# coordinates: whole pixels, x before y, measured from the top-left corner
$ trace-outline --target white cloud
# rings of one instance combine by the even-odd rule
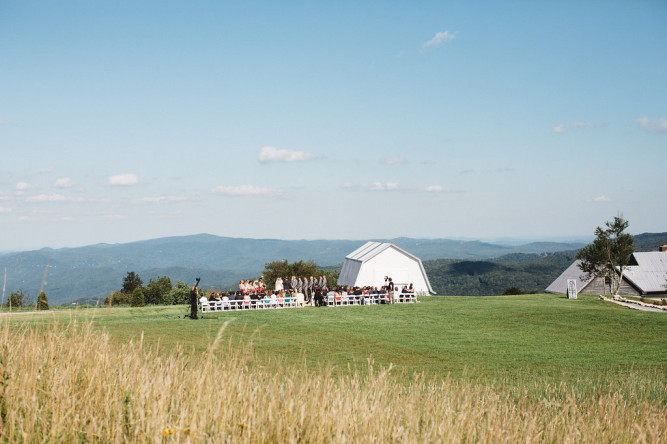
[[[156,197],[147,197],[135,200],[135,203],[166,203],[182,201],[186,200],[188,198],[181,196],[158,196]]]
[[[445,187],[441,185],[431,185],[426,188],[427,193],[428,192],[449,192],[452,190],[449,188]]]
[[[266,146],[261,148],[258,158],[259,163],[297,162],[308,160],[315,158],[314,154],[302,151],[296,151],[284,149],[277,149],[271,146]]]
[[[393,156],[395,157],[385,158],[381,159],[380,163],[387,165],[407,164],[407,159],[404,158],[399,156]]]
[[[129,173],[113,175],[108,178],[108,185],[117,186],[130,186],[137,185],[139,181],[137,175]]]
[[[211,193],[232,196],[278,196],[283,195],[281,191],[276,189],[261,187],[250,185],[239,185],[235,186],[218,186],[213,189]]]
[[[565,126],[562,124],[560,124],[552,129],[553,132],[561,134],[565,132]]]
[[[636,120],[640,127],[649,132],[667,133],[667,118],[662,118],[654,120],[644,117]]]
[[[25,191],[36,187],[36,185],[30,184],[26,182],[18,182],[15,186],[16,191],[19,192],[23,192]]]
[[[74,186],[76,184],[68,177],[63,177],[65,178],[60,178],[55,181],[54,186],[58,188],[69,188]]]
[[[0,213],[10,213],[12,212],[12,208],[0,206]]]
[[[72,198],[66,197],[60,194],[54,193],[49,194],[41,194],[27,197],[24,199],[28,202],[63,202],[72,200]]]
[[[32,220],[32,218],[28,216],[22,216],[18,217],[18,220],[21,221],[28,221]]]
[[[388,182],[384,183],[380,182],[376,182],[365,184],[355,184],[347,182],[342,185],[342,188],[356,190],[381,191],[394,191],[399,189],[399,184],[396,182]]]
[[[75,220],[73,217],[70,217],[66,216],[64,217],[60,217],[52,219],[52,221],[57,222],[71,222]]]
[[[365,188],[371,191],[393,191],[398,189],[399,185],[397,182],[387,182],[383,184],[383,183],[379,182],[375,182],[371,184],[364,185],[364,189]]]
[[[423,45],[423,49],[435,48],[446,42],[448,42],[455,39],[457,32],[452,33],[448,31],[444,31],[436,33],[434,37]]]
[[[603,196],[599,196],[593,199],[594,202],[607,202],[611,200],[608,196],[602,195]]]

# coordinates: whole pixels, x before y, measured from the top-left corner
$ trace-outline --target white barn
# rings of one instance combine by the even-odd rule
[[[385,276],[390,277],[399,290],[404,285],[408,286],[412,283],[416,294],[434,294],[423,266],[420,259],[391,243],[373,242],[368,242],[347,256],[346,255],[338,281],[338,285],[349,286],[374,286],[379,288],[385,284]]]

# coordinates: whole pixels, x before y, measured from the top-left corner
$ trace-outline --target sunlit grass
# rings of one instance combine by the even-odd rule
[[[362,370],[335,368],[323,361],[320,366],[307,365],[305,361],[289,362],[275,355],[258,359],[255,344],[258,335],[251,331],[241,347],[228,331],[232,324],[219,324],[215,333],[205,339],[206,349],[158,344],[147,345],[143,334],[128,341],[117,341],[87,322],[0,325],[0,414],[3,441],[98,442],[192,441],[197,442],[496,442],[601,442],[664,441],[667,424],[666,407],[644,388],[646,374],[632,371],[612,385],[605,383],[592,384],[588,393],[573,390],[569,382],[545,383],[536,378],[530,385],[512,387],[507,381],[474,381],[412,373],[368,361]],[[664,378],[656,377],[652,382],[665,394]]]

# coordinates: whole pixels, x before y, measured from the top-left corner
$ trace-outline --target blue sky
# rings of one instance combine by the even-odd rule
[[[225,236],[281,239],[422,237],[489,238],[563,238],[593,234],[594,228],[622,212],[634,233],[667,230],[667,190],[664,170],[667,157],[667,1],[516,2],[352,2],[96,1],[0,1],[0,251],[120,242],[205,232]]]

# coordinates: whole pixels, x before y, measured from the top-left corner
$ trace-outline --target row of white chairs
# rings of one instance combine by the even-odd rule
[[[297,294],[296,297],[276,298],[258,300],[254,299],[229,300],[213,301],[200,301],[199,305],[202,312],[254,309],[265,309],[294,308],[306,306],[303,294]]]
[[[245,310],[291,308],[300,308],[306,305],[303,294],[297,294],[296,297],[276,298],[257,300],[247,298],[240,300],[202,301],[199,303],[201,312],[225,311],[234,310]],[[385,293],[384,294],[366,295],[330,295],[325,297],[326,305],[331,307],[342,306],[365,305],[384,304],[389,303],[389,295]],[[395,297],[395,303],[417,303],[417,296],[413,293],[400,293],[396,292]]]
[[[335,295],[327,296],[327,306],[339,306],[362,305],[385,304],[390,302],[388,293],[380,293],[382,294],[360,295]],[[395,292],[395,303],[417,303],[417,296],[413,293],[403,293]]]

